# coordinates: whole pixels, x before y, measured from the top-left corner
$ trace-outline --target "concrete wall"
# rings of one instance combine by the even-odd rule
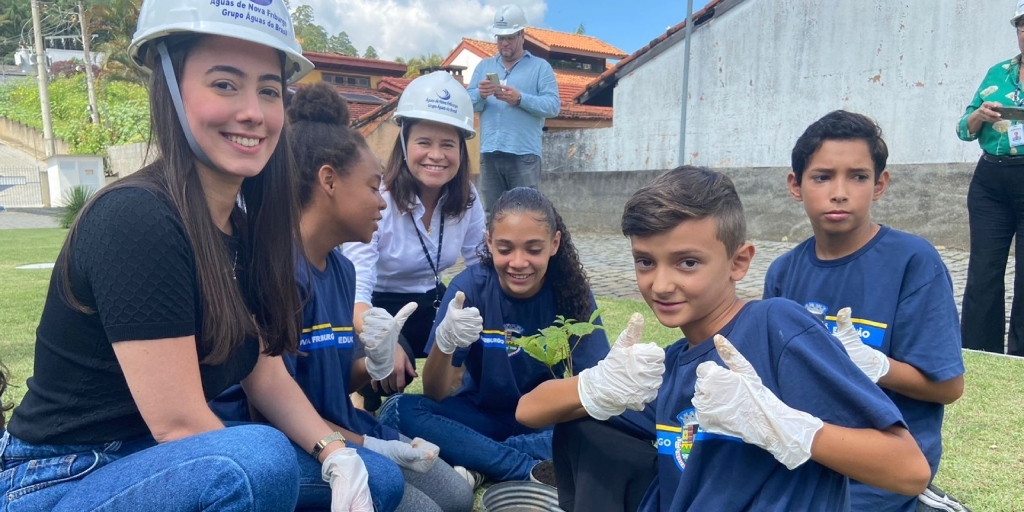
[[[10,143],[23,152],[33,156],[37,161],[46,159],[44,137],[42,132],[26,125],[4,118],[0,117],[0,139]],[[68,144],[60,138],[55,138],[54,143],[56,154],[69,154]]]
[[[148,143],[136,143],[134,144],[115,146],[108,146],[107,151],[107,167],[109,172],[112,176],[108,181],[110,181],[125,177],[139,170],[146,165],[154,161],[159,153],[155,145],[147,151]]]
[[[968,162],[977,160],[978,144],[958,141],[953,129],[988,68],[1019,53],[1011,25],[1012,1],[940,0],[893,2],[878,0],[840,2],[825,0],[742,0],[694,32],[691,47],[686,163],[719,167],[787,166],[792,144],[810,122],[838,107],[873,116],[883,129],[894,164]],[[620,79],[614,91],[614,128],[608,170],[668,169],[678,164],[683,52],[682,41]],[[964,34],[986,34],[986,44],[971,44]]]
[[[888,167],[892,177],[887,193],[872,206],[872,216],[875,221],[922,236],[936,245],[964,249],[969,246],[969,237],[965,196],[975,164],[928,164],[924,165],[895,165]],[[578,172],[572,173],[546,172],[542,174],[541,190],[550,197],[569,226],[583,231],[618,232],[623,208],[630,195],[660,174],[661,170]],[[748,238],[752,240],[787,241],[796,242],[813,235],[802,205],[791,198],[786,187],[787,167],[764,167],[760,168],[726,168],[718,169],[731,177],[743,202],[748,224]]]

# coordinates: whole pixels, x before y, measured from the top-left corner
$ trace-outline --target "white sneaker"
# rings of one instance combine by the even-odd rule
[[[453,471],[467,481],[473,490],[480,486],[484,481],[485,477],[482,473],[468,469],[462,466],[453,466]]]
[[[918,511],[966,512],[971,512],[968,508],[963,505],[940,489],[930,484],[925,491],[919,497],[919,504]]]

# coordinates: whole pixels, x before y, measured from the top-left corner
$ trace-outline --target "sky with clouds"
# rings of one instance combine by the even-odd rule
[[[369,44],[374,46],[381,58],[412,57],[433,52],[446,56],[463,37],[489,40],[493,37],[486,31],[497,7],[508,0],[291,0],[292,9],[304,3],[314,8],[316,23],[324,27],[331,36],[344,30],[361,54]],[[526,13],[529,25],[573,33],[582,22],[587,34],[597,37],[621,49],[628,54],[640,48],[675,24],[685,19],[687,6],[685,0],[643,0],[635,4],[618,0],[516,0]],[[694,0],[694,10],[699,10],[707,0]],[[627,13],[624,6],[632,7]]]

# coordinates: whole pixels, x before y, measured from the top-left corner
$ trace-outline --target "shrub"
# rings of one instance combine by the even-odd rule
[[[63,210],[58,222],[61,228],[68,229],[74,222],[80,212],[93,194],[93,190],[89,187],[79,185],[71,188],[66,191],[63,196],[64,204]]]

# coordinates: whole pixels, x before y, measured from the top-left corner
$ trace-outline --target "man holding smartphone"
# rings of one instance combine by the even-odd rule
[[[538,188],[541,169],[541,138],[545,119],[557,116],[560,110],[560,100],[553,70],[549,63],[524,49],[526,21],[525,13],[518,5],[508,4],[497,8],[490,31],[497,38],[498,54],[482,61],[475,69],[468,88],[476,112],[480,112],[481,151],[479,188],[485,208],[488,212],[504,191],[520,186]]]

